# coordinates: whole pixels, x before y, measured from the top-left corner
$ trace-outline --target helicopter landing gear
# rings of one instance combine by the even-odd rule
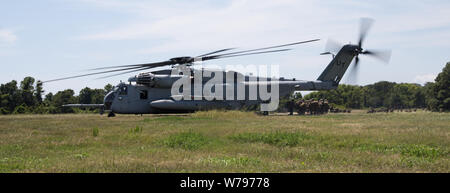
[[[108,117],[115,117],[115,114],[113,112],[109,112],[108,115]]]

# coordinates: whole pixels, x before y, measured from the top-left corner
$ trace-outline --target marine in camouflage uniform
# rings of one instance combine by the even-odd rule
[[[311,115],[313,115],[317,114],[319,109],[319,105],[318,101],[313,101],[309,103],[309,111]]]
[[[293,114],[295,103],[293,99],[291,99],[291,100],[287,102],[287,106],[289,113],[289,115],[293,115]]]
[[[318,107],[316,113],[317,114],[322,114],[323,112],[323,108],[322,110],[323,104],[323,99],[319,99],[318,102]]]
[[[304,115],[306,111],[306,104],[304,100],[302,100],[304,99],[300,100],[296,103],[297,111],[299,115]]]
[[[328,101],[329,100],[324,100],[322,106],[322,112],[326,114],[327,113],[328,113],[330,107]]]

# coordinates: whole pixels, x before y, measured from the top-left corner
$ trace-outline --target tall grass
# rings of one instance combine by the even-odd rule
[[[302,140],[311,138],[310,137],[310,136],[300,132],[290,133],[281,132],[277,131],[278,132],[264,133],[244,133],[232,136],[230,136],[231,139],[238,142],[258,142],[279,146],[295,146],[302,142]]]
[[[251,118],[255,118],[259,116],[257,114],[252,112],[239,111],[235,111],[215,110],[211,110],[209,111],[199,111],[194,113],[191,117],[196,118],[201,118],[220,119],[234,119]]]
[[[129,133],[136,133],[134,134],[138,133],[141,133],[142,131],[142,127],[138,126],[137,126],[133,128],[131,128],[129,129]]]
[[[357,113],[335,114],[316,116],[258,116],[251,112],[231,111],[203,111],[192,114],[174,115],[118,115],[113,118],[91,114],[35,115],[16,115],[0,116],[0,172],[446,172],[450,172],[450,127],[450,114],[428,112],[376,114]]]
[[[97,137],[99,134],[99,128],[96,127],[92,129],[92,133],[93,137]]]
[[[163,140],[163,144],[168,147],[173,148],[180,148],[188,150],[195,150],[207,144],[209,141],[206,137],[199,133],[196,133],[192,131],[188,131],[190,132],[184,132],[176,134],[174,134]]]

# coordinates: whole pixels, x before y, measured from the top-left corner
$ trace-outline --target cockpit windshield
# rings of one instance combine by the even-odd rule
[[[125,85],[123,85],[119,87],[119,95],[127,95],[127,93],[128,87]]]

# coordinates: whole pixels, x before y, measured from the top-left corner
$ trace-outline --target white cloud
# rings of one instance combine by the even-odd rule
[[[119,12],[128,18],[107,28],[80,35],[76,39],[89,40],[141,40],[145,43],[135,47],[135,52],[144,55],[153,54],[157,56],[166,54],[175,55],[179,53],[188,54],[202,53],[227,47],[252,48],[316,38],[320,38],[324,41],[294,47],[297,53],[290,55],[284,53],[276,56],[277,64],[284,64],[282,72],[287,77],[296,77],[302,79],[315,79],[331,58],[324,56],[318,56],[325,45],[326,39],[331,38],[343,43],[356,42],[360,17],[370,17],[376,20],[364,46],[368,49],[374,48],[393,49],[393,55],[390,65],[386,67],[380,67],[377,62],[364,58],[361,68],[360,83],[366,84],[381,80],[411,81],[411,75],[384,74],[376,77],[372,71],[390,70],[391,72],[408,70],[409,74],[417,74],[421,72],[406,65],[408,60],[415,57],[420,57],[411,62],[417,65],[421,62],[421,58],[437,46],[447,48],[450,43],[450,18],[447,13],[450,3],[443,1],[437,2],[409,1],[408,3],[384,0],[376,1],[358,1],[354,0],[339,2],[334,1],[280,0],[275,1],[255,0],[237,0],[222,2],[202,0],[196,1],[170,1],[156,2],[129,0],[131,1],[107,0],[82,0],[90,5],[113,12]],[[433,81],[435,76],[430,74],[416,76],[413,81],[422,84],[428,81]],[[253,56],[250,60],[260,64],[266,61]],[[245,58],[234,60],[240,63],[245,62]],[[233,63],[232,59],[223,63]],[[408,49],[412,52],[403,55]],[[270,54],[266,58],[272,59]]]
[[[423,85],[428,82],[434,82],[434,78],[435,79],[437,75],[433,74],[425,74],[421,75],[417,75],[414,79],[413,82],[418,83]]]
[[[356,41],[358,18],[364,16],[373,17],[379,21],[375,25],[373,33],[391,35],[377,41],[376,45],[383,45],[387,42],[401,44],[406,46],[441,45],[447,45],[449,30],[445,27],[450,27],[450,17],[447,17],[448,4],[439,5],[417,1],[410,2],[405,8],[405,3],[388,2],[377,4],[370,2],[349,1],[337,3],[330,1],[307,1],[281,0],[275,1],[253,0],[235,0],[223,5],[207,1],[189,1],[185,2],[169,1],[163,3],[153,2],[105,0],[82,0],[90,4],[107,9],[129,13],[132,17],[130,21],[115,28],[80,36],[76,39],[93,40],[119,40],[140,39],[165,40],[142,51],[147,53],[152,52],[161,52],[188,49],[198,49],[215,47],[249,45],[254,46],[319,37],[326,38],[333,35],[343,42]],[[391,12],[380,14],[382,10],[386,10],[387,6],[408,9],[406,13]],[[426,37],[419,30],[441,28],[445,28],[434,32]],[[404,32],[419,31],[405,36]],[[348,6],[353,7],[353,11],[348,13]]]
[[[17,39],[17,37],[12,30],[4,29],[0,29],[0,43],[2,42],[11,43],[15,42]]]
[[[318,37],[320,33],[333,31],[333,25],[328,25],[319,30],[319,26],[327,20],[328,10],[320,9],[320,5],[305,1],[292,1],[288,0],[280,1],[240,1],[236,0],[224,6],[206,5],[199,6],[187,4],[184,9],[173,10],[172,6],[155,6],[141,5],[148,10],[138,12],[137,17],[134,21],[114,29],[81,36],[77,39],[97,40],[155,39],[165,41],[160,44],[142,51],[149,52],[188,49],[193,49],[229,46],[239,46],[244,45],[255,46],[294,41]],[[96,6],[110,6],[104,2]]]

